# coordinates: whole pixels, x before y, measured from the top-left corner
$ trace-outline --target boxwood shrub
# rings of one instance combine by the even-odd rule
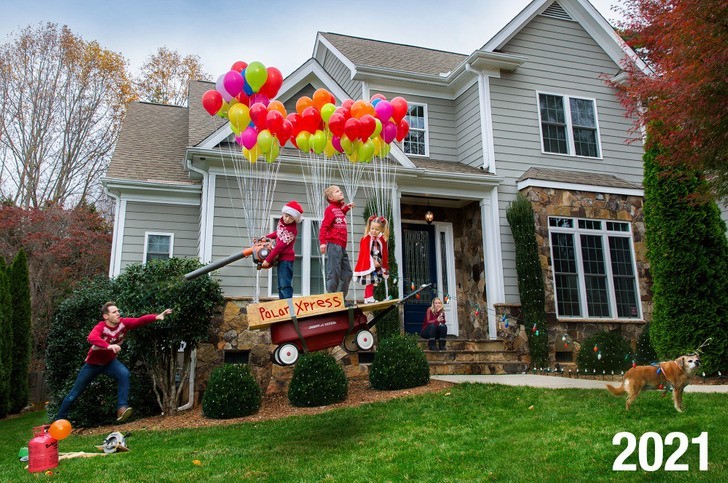
[[[312,352],[301,356],[295,367],[288,391],[288,397],[291,404],[298,407],[314,407],[332,404],[343,401],[348,397],[348,381],[343,369],[330,354],[323,352]]]
[[[202,409],[205,417],[216,419],[226,419],[246,416],[257,413],[261,405],[261,390],[251,373],[247,365],[226,364],[213,370],[209,379],[207,387],[202,400]]]
[[[423,350],[418,346],[415,335],[396,335],[380,341],[370,369],[370,383],[375,389],[392,390],[410,388],[425,385],[430,381],[429,365]]]

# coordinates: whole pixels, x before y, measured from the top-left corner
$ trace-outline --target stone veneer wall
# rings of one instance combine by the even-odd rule
[[[554,361],[556,344],[567,334],[575,343],[572,347],[578,349],[580,342],[597,332],[617,330],[631,343],[633,350],[645,323],[651,319],[652,307],[651,279],[649,273],[649,265],[646,258],[646,244],[642,197],[588,192],[573,191],[536,187],[530,187],[522,192],[532,204],[536,220],[536,235],[541,265],[543,269],[546,295],[546,306],[551,360]],[[631,223],[634,252],[637,268],[638,286],[644,319],[639,321],[607,320],[603,321],[579,320],[558,321],[556,317],[548,224],[548,216],[561,216],[622,221]]]

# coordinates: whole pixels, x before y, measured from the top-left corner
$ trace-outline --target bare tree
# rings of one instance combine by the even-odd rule
[[[188,88],[190,80],[211,80],[210,76],[204,72],[198,55],[188,55],[183,57],[176,51],[161,46],[155,54],[150,55],[141,68],[141,73],[135,82],[137,91],[141,99],[149,102],[181,106],[187,106]]]
[[[100,178],[108,166],[126,107],[135,97],[127,70],[127,60],[120,54],[103,49],[97,42],[87,42],[72,33],[67,26],[60,27],[52,22],[24,28],[10,42],[0,45],[0,95],[2,111],[0,118],[0,155],[3,165],[1,171],[3,182],[0,188],[3,197],[17,205],[25,207],[39,207],[50,203],[65,206],[93,202],[100,194]]]

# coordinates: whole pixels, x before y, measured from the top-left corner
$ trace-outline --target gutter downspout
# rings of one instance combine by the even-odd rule
[[[195,379],[196,359],[196,347],[191,354],[189,380],[188,399],[187,403],[177,408],[178,411],[183,411],[192,408],[194,401],[194,383]]]
[[[117,253],[121,248],[121,239],[123,239],[123,220],[120,220],[121,208],[121,197],[109,191],[108,187],[104,187],[104,193],[115,201],[114,222],[114,228],[112,240],[111,255],[109,265],[109,277],[113,277],[118,274],[118,265],[120,258]],[[120,225],[122,226],[120,231]]]

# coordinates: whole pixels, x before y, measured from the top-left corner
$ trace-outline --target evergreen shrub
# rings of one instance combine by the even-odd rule
[[[605,332],[599,332],[588,338],[581,344],[581,348],[577,356],[577,365],[580,370],[587,373],[593,373],[595,369],[597,374],[601,374],[605,372],[609,374],[627,370],[631,367],[633,358],[628,343],[619,332],[615,331]]]
[[[423,350],[419,346],[415,335],[396,335],[380,341],[370,369],[370,383],[375,389],[390,390],[404,389],[426,385],[430,380],[429,365]]]
[[[348,381],[343,369],[330,354],[323,352],[312,352],[301,356],[295,367],[288,391],[288,397],[291,404],[298,407],[313,407],[322,406],[344,401],[348,394]]]
[[[660,360],[651,344],[650,337],[650,328],[649,323],[645,325],[638,339],[637,348],[635,355],[635,363],[638,365],[648,365],[654,362],[658,362]]]
[[[226,419],[246,416],[257,413],[261,405],[261,390],[251,373],[248,365],[226,364],[215,369],[211,373],[202,401],[202,410],[205,417],[216,419]]]

